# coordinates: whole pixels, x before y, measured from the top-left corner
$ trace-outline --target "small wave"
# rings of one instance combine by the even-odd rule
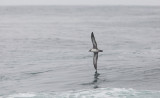
[[[45,70],[47,71],[43,71],[31,72],[25,73],[28,74],[35,75],[48,72],[52,71],[54,70]]]
[[[100,89],[88,90],[83,90],[73,91],[61,92],[47,93],[49,94],[45,93],[23,93],[15,94],[4,97],[5,98],[160,98],[160,91],[150,91],[148,90],[140,91],[132,89],[118,88],[98,88]],[[2,97],[0,97],[0,98],[4,98]]]
[[[10,95],[6,98],[35,98],[37,95],[33,93],[20,93],[16,94]]]
[[[0,75],[0,81],[7,80],[9,78],[4,75]]]

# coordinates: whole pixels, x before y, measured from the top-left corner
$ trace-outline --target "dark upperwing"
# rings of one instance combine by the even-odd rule
[[[93,62],[95,70],[96,69],[97,71],[97,64],[98,56],[98,52],[94,52]]]
[[[93,32],[91,34],[91,38],[94,50],[95,49],[97,49],[97,45]]]

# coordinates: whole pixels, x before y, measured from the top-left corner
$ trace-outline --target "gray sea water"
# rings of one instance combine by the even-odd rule
[[[76,98],[160,98],[160,7],[141,6],[4,6],[0,8],[0,98]],[[93,66],[93,53],[87,51],[92,48],[91,37],[90,39],[91,33],[93,31],[99,48],[105,52],[99,53],[98,64],[98,71],[99,75],[95,75],[95,70]]]

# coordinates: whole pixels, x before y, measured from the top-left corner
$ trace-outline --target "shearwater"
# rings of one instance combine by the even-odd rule
[[[103,52],[103,50],[99,50],[97,46],[97,45],[93,32],[91,34],[91,38],[93,46],[93,48],[89,50],[89,52],[93,52],[94,53],[93,60],[93,64],[97,74],[97,64],[98,56],[98,52]]]

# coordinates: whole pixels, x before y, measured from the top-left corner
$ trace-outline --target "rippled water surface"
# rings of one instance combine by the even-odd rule
[[[156,7],[120,6],[27,6],[9,7],[5,6],[0,8],[0,96],[10,98],[21,97],[41,98],[43,97],[52,98],[56,97],[61,98],[74,98],[80,96],[79,98],[87,97],[88,98],[160,98],[160,22],[160,7]],[[98,71],[99,75],[96,74],[93,66],[93,54],[87,51],[92,48],[90,36],[91,32],[94,32],[98,44],[98,48],[103,50],[105,52],[99,53],[98,64]]]

